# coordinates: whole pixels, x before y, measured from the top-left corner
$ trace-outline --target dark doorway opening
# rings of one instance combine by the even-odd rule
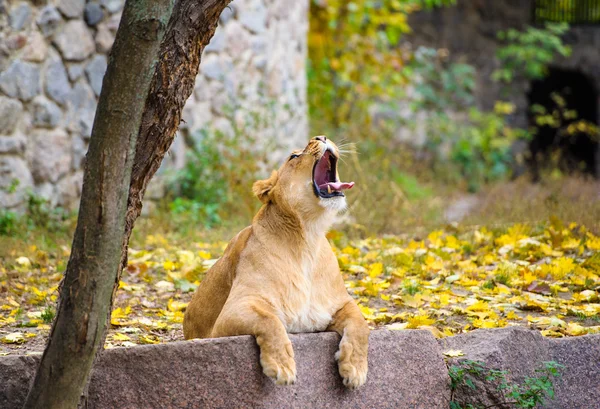
[[[599,177],[598,171],[600,167],[598,155],[600,151],[598,128],[598,93],[592,81],[581,72],[552,68],[545,79],[533,81],[528,97],[529,105],[528,119],[530,128],[535,132],[530,143],[530,166],[534,179],[539,179],[543,169],[557,168],[566,173],[581,173]]]

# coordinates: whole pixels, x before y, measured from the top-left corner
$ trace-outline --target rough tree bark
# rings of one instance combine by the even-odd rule
[[[175,6],[168,30],[160,50],[159,63],[146,101],[146,105],[138,138],[138,142],[131,180],[125,230],[123,241],[122,268],[126,268],[128,243],[135,221],[142,211],[142,200],[148,183],[156,172],[173,141],[181,120],[181,115],[185,102],[193,92],[195,80],[199,67],[202,52],[214,34],[221,12],[233,0],[179,0]]]
[[[159,167],[174,138],[180,122],[183,106],[193,90],[202,52],[214,33],[221,13],[231,0],[154,0],[152,13],[144,13],[142,7],[153,3],[151,0],[137,1],[127,0],[101,94],[87,159],[79,217],[71,254],[61,291],[58,312],[48,343],[24,408],[63,408],[76,407],[87,381],[94,357],[104,341],[107,322],[122,268],[126,265],[128,241],[134,224],[142,209],[142,200],[148,183]],[[155,47],[163,32],[165,20],[171,14],[160,48]],[[148,61],[156,62],[155,69],[146,72],[142,67]],[[122,53],[133,57],[121,62]],[[136,45],[128,49],[129,41]],[[146,54],[151,45],[154,51]]]
[[[132,168],[145,99],[155,72],[158,52],[169,21],[175,0],[152,0],[136,1],[128,0],[125,5],[101,91],[87,156],[79,215],[70,257],[62,284],[57,316],[26,402],[24,408],[73,408],[77,407],[88,380],[89,373],[96,353],[103,345],[115,279],[120,269],[121,247]]]

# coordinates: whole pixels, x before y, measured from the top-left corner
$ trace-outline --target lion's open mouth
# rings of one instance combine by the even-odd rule
[[[326,198],[330,198],[338,196],[344,196],[343,190],[352,188],[354,186],[354,182],[349,182],[349,183],[337,181],[337,158],[330,150],[326,150],[322,157],[316,162],[313,168],[313,185],[315,193],[317,197]]]

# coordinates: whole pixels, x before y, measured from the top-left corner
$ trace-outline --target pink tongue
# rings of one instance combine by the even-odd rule
[[[344,190],[346,189],[350,189],[354,186],[354,182],[348,182],[350,183],[342,182],[328,182],[330,183],[326,183],[319,186],[319,189],[323,190],[327,190],[327,186],[331,186],[331,190],[338,191]]]

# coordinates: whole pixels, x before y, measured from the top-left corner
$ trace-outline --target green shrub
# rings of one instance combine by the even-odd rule
[[[16,231],[18,223],[19,223],[19,219],[18,215],[14,212],[10,210],[4,209],[0,209],[0,235],[7,236],[12,234]]]
[[[242,222],[249,222],[261,203],[252,195],[252,185],[258,178],[266,176],[271,164],[268,154],[273,148],[274,141],[264,140],[257,144],[254,129],[266,126],[259,117],[253,116],[248,120],[252,122],[251,129],[245,126],[240,128],[234,127],[230,133],[216,130],[204,130],[198,134],[188,138],[189,151],[184,168],[171,176],[168,185],[168,209],[177,220],[190,220],[206,228],[212,228],[218,225]]]
[[[450,387],[452,392],[452,397],[450,404],[450,409],[480,409],[510,407],[525,409],[532,409],[554,398],[554,388],[553,379],[560,376],[560,370],[565,367],[553,361],[543,363],[543,368],[535,370],[536,376],[526,376],[522,383],[514,383],[507,380],[508,372],[487,368],[482,361],[463,360],[456,364],[449,366]],[[486,386],[494,389],[499,394],[503,394],[507,397],[507,401],[491,406],[485,406],[470,402],[455,401],[454,392],[461,387],[477,390],[476,381],[483,382]]]
[[[510,84],[515,78],[520,77],[531,80],[543,78],[547,73],[549,64],[558,56],[568,57],[571,52],[571,48],[563,43],[561,38],[569,29],[569,23],[546,23],[544,28],[529,27],[523,31],[513,29],[498,32],[498,38],[506,42],[505,46],[498,48],[497,55],[502,67],[495,70],[491,77],[495,80]]]

